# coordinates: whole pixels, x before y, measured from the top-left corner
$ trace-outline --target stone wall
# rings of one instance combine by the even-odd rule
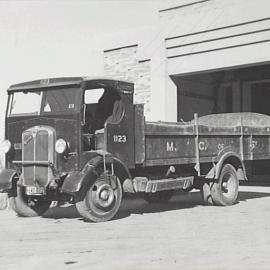
[[[134,101],[135,104],[145,104],[145,112],[146,118],[150,111],[150,104],[151,92],[150,88],[151,78],[150,60],[138,61],[138,45],[133,45],[109,50],[104,51],[104,74],[106,77],[110,77],[121,80],[130,81],[135,84]]]

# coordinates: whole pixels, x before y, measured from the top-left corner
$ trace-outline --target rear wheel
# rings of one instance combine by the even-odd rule
[[[167,202],[171,199],[174,194],[174,190],[166,190],[164,191],[160,191],[153,193],[145,193],[143,197],[145,201],[147,201],[149,203],[166,202]]]
[[[35,197],[31,196],[27,196],[24,191],[24,187],[17,186],[17,194],[10,194],[9,197],[9,203],[11,207],[19,216],[26,217],[33,217],[40,216],[48,210],[50,206],[51,202],[45,198],[36,196]]]
[[[204,203],[206,205],[213,205],[213,201],[210,188],[210,183],[208,182],[204,182],[201,187],[200,190],[201,195]]]
[[[211,194],[214,204],[222,206],[233,205],[236,201],[238,196],[239,182],[239,178],[238,180],[236,169],[230,164],[225,164],[223,167],[219,177],[218,182],[212,183],[211,184]]]
[[[122,189],[120,181],[118,177],[114,175],[110,176],[103,172],[97,178],[94,182],[81,198],[76,202],[76,207],[78,211],[83,218],[88,221],[97,222],[103,222],[112,219],[119,210],[122,198]]]

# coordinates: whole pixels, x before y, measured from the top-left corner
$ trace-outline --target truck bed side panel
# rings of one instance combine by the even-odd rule
[[[193,163],[197,163],[196,148],[199,148],[199,162],[211,162],[223,152],[231,151],[239,155],[243,160],[266,159],[270,158],[270,127],[241,126],[231,127],[218,127],[199,125],[196,132],[196,126],[191,124],[187,125],[156,122],[158,123],[146,123],[145,128],[145,165],[151,166],[156,165],[182,164]]]

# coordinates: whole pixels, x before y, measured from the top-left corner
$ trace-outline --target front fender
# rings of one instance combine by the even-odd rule
[[[73,195],[80,191],[83,186],[87,188],[98,176],[95,170],[97,166],[104,162],[104,156],[99,155],[89,161],[84,167],[82,171],[76,171],[69,173],[67,177],[64,180],[61,190],[63,192]],[[107,155],[105,159],[105,163],[113,164],[114,172],[117,176],[122,184],[123,184],[126,179],[132,179],[128,169],[123,162],[113,156]]]
[[[92,179],[91,178],[92,176],[94,180],[96,175],[95,176],[94,170],[97,164],[102,161],[102,157],[101,156],[97,156],[88,162],[85,166],[82,171],[76,171],[69,173],[67,177],[65,178],[62,186],[61,189],[62,192],[74,195],[76,193],[80,190],[83,185],[83,183],[88,182]]]
[[[6,192],[12,189],[12,182],[14,178],[17,173],[15,170],[11,169],[4,169],[0,174],[0,192]]]

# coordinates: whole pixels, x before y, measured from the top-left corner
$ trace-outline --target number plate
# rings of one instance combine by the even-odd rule
[[[45,193],[45,189],[42,187],[31,186],[27,186],[25,189],[25,193],[28,195],[44,195]]]
[[[127,136],[125,135],[114,135],[113,137],[113,141],[119,143],[123,143],[127,142]]]

